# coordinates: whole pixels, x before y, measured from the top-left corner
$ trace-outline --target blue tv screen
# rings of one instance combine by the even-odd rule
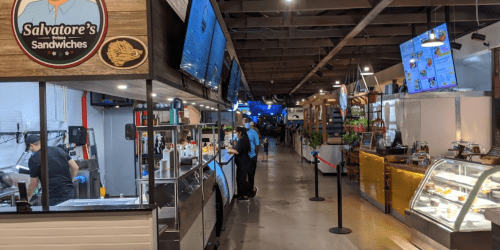
[[[218,21],[216,21],[215,27],[213,35],[208,65],[206,76],[206,83],[205,81],[206,86],[210,88],[214,91],[218,91],[221,81],[221,76],[223,67],[224,59],[224,55],[226,47],[226,38],[222,29]]]
[[[205,80],[213,34],[216,20],[215,13],[209,0],[192,0],[188,19],[188,23],[182,56],[180,68],[189,75],[204,85]]]
[[[233,58],[232,63],[229,81],[228,92],[227,99],[233,103],[237,103],[237,94],[239,89],[239,85],[241,80],[241,74],[239,66],[235,58]]]
[[[422,47],[422,43],[429,39],[429,35],[431,31],[426,32],[400,45],[400,48],[408,91],[410,94],[447,88],[456,87],[457,83],[453,58],[447,27],[445,23],[433,29],[437,38],[444,42],[443,46],[428,48]]]

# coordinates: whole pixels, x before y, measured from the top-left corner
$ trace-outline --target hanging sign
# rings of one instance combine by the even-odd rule
[[[110,67],[117,69],[132,69],[140,66],[146,61],[148,52],[144,43],[136,38],[122,36],[124,37],[115,37],[108,40],[102,45],[99,54],[100,57],[103,62]]]
[[[339,95],[339,103],[341,111],[342,119],[342,121],[345,121],[346,114],[347,112],[348,102],[347,89],[345,85],[343,83],[340,88]]]
[[[103,0],[14,0],[14,3],[11,16],[11,23],[13,32],[19,46],[22,50],[29,58],[38,63],[47,67],[62,69],[76,66],[84,62],[93,56],[97,52],[105,37],[108,23],[106,6]]]

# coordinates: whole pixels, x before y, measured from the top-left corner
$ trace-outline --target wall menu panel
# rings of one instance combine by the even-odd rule
[[[455,70],[451,48],[446,24],[443,24],[433,29],[437,38],[444,42],[443,46],[427,48],[422,46],[423,42],[429,39],[429,32],[426,32],[400,45],[401,54],[409,93],[415,93],[453,87],[457,86]]]
[[[212,41],[216,19],[215,13],[209,0],[192,0],[191,7],[188,19],[188,23],[184,46],[180,68],[189,75],[193,77],[198,81],[204,85],[206,79],[205,79]]]
[[[223,31],[218,21],[216,21],[212,42],[208,64],[206,79],[206,85],[213,90],[217,91],[221,82],[221,78],[222,70],[224,66],[223,64],[224,60],[224,54],[226,46],[226,39]]]
[[[230,102],[235,103],[236,103],[237,92],[236,89],[239,84],[241,77],[240,69],[236,59],[233,58],[230,75],[228,90],[228,94],[227,98]]]

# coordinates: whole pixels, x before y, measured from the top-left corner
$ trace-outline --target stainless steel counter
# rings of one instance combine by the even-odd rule
[[[108,199],[72,199],[57,205],[58,206],[62,207],[63,206],[112,206],[129,205],[138,204],[138,198],[112,198]]]

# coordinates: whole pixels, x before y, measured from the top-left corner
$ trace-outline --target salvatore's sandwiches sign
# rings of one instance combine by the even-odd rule
[[[105,38],[108,24],[106,6],[103,0],[15,0],[14,3],[11,20],[13,32],[18,44],[25,54],[34,61],[45,66],[60,69],[74,67],[84,62],[94,55],[98,50]]]

